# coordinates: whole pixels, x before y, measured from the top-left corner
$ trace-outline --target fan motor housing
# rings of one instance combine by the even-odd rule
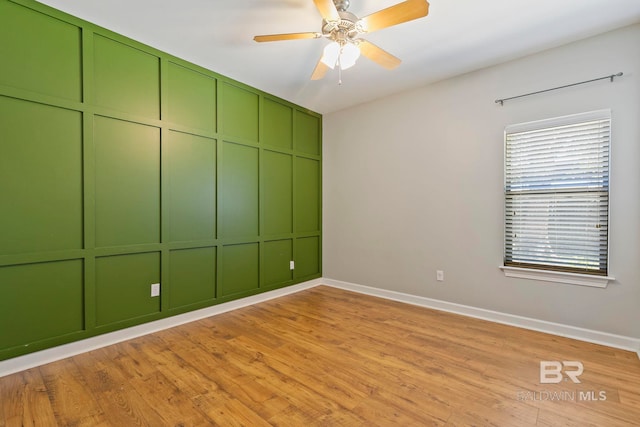
[[[340,17],[340,21],[329,21],[323,20],[322,31],[323,35],[333,40],[340,41],[340,40],[353,39],[361,32],[358,24],[359,18],[355,15],[349,12],[339,10],[338,13]]]

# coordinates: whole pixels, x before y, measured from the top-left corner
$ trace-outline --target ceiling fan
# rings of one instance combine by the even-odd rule
[[[370,42],[361,38],[361,35],[420,18],[428,14],[429,4],[427,0],[407,0],[369,15],[361,19],[347,11],[350,0],[313,0],[323,19],[321,32],[311,32],[264,35],[259,35],[254,37],[255,42],[265,42],[300,39],[326,38],[332,41],[324,49],[323,54],[312,73],[311,80],[317,80],[322,79],[329,69],[333,69],[337,66],[339,71],[349,68],[354,65],[356,61],[361,54],[385,68],[394,69],[400,64],[401,60]]]

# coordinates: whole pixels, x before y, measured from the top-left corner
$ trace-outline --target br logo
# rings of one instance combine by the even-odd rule
[[[580,383],[579,376],[583,373],[584,369],[583,364],[577,361],[540,361],[540,383],[545,384],[556,384],[561,382],[564,378],[563,373],[574,383]]]

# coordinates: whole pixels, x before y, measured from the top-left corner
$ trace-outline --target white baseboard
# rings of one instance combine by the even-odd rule
[[[321,279],[313,280],[244,298],[166,318],[89,338],[6,360],[0,362],[0,378],[4,376],[103,347],[194,321],[262,302],[315,287],[322,283]]]
[[[488,310],[454,303],[418,296],[382,289],[325,278],[322,283],[329,286],[419,306],[490,321],[556,335],[625,350],[636,352],[640,359],[640,339],[607,333],[525,317]]]
[[[333,287],[428,308],[434,309],[556,335],[636,352],[640,359],[640,339],[633,338],[539,320],[418,296],[361,285],[330,279],[315,279],[306,282],[194,311],[97,336],[6,360],[0,362],[0,378],[4,376],[127,340],[194,321],[298,292],[324,284]]]

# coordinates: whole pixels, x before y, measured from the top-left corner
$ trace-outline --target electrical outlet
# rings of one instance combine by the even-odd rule
[[[437,270],[436,273],[436,280],[441,282],[444,281],[444,272],[441,270]]]
[[[151,284],[151,297],[156,297],[160,295],[160,283],[154,283],[156,284]]]
[[[294,270],[295,268],[295,263],[292,259],[292,261],[290,261],[290,270]]]

